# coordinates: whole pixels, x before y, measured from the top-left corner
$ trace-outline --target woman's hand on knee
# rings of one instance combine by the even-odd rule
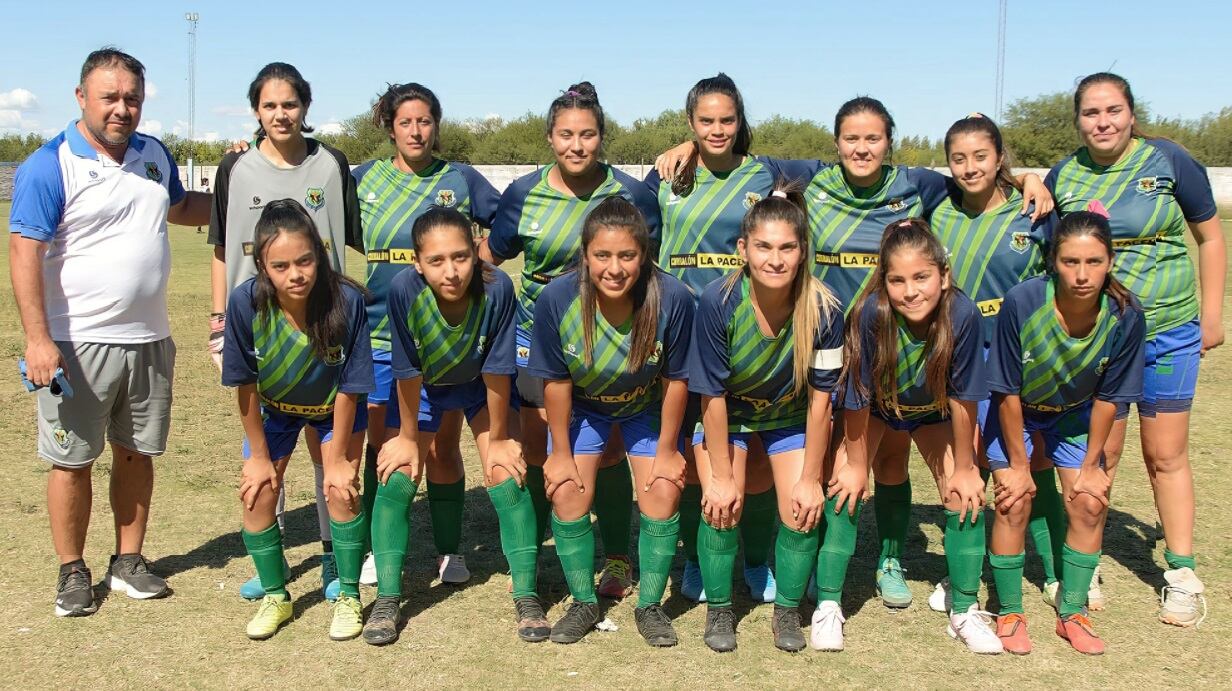
[[[239,490],[240,498],[246,509],[251,511],[254,507],[263,486],[268,484],[271,492],[277,493],[280,483],[276,467],[274,463],[268,459],[252,456],[244,462]]]

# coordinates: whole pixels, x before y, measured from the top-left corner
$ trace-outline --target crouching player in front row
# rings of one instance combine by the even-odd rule
[[[472,236],[470,219],[455,209],[433,207],[415,220],[411,233],[416,265],[397,274],[389,288],[388,305],[392,339],[392,372],[397,388],[387,411],[386,425],[392,432],[377,456],[378,485],[372,515],[372,544],[377,573],[378,596],[363,632],[365,641],[376,646],[391,643],[398,638],[402,572],[409,534],[409,510],[424,468],[441,449],[433,446],[445,415],[451,411],[463,411],[474,435],[488,492],[497,514],[503,550],[510,567],[518,636],[527,641],[543,641],[549,632],[535,584],[538,543],[533,507],[525,483],[526,473],[511,396],[514,365],[514,291],[510,277],[479,260]]]
[[[670,619],[660,606],[679,535],[679,504],[685,473],[680,431],[687,399],[686,368],[693,309],[692,297],[683,283],[654,267],[647,224],[636,206],[620,197],[608,197],[591,211],[582,227],[580,256],[575,270],[551,281],[535,304],[535,327],[529,364],[531,375],[545,379],[544,397],[549,429],[548,456],[544,469],[547,495],[552,504],[552,533],[573,603],[551,630],[551,641],[574,644],[601,620],[594,582],[595,541],[589,514],[596,487],[599,458],[617,426],[634,470],[641,516],[639,547],[640,586],[635,618],[639,632],[650,646],[673,646],[678,641]]]
[[[737,248],[746,266],[708,285],[700,298],[689,358],[690,390],[702,396],[702,432],[693,435],[697,471],[703,487],[703,517],[698,536],[699,560],[708,601],[704,642],[717,653],[734,650],[737,644],[731,590],[744,495],[749,436],[758,434],[770,459],[781,525],[775,546],[776,594],[772,625],[775,647],[795,652],[805,648],[798,608],[815,563],[824,498],[821,485],[822,462],[830,437],[831,394],[842,366],[842,311],[830,290],[810,274],[807,262],[812,256],[807,222],[800,197],[779,189],[755,204],[743,219]]]
[[[978,402],[989,397],[984,374],[983,340],[979,309],[953,282],[953,275],[946,251],[925,221],[915,218],[891,223],[884,232],[873,282],[853,310],[846,343],[844,416],[845,442],[837,453],[826,511],[827,531],[818,561],[819,606],[813,617],[812,645],[821,650],[843,649],[841,594],[848,562],[854,551],[859,503],[867,491],[868,464],[891,429],[909,433],[933,475],[946,511],[944,542],[948,575],[953,594],[948,633],[976,653],[995,654],[1002,652],[989,615],[979,610],[977,598],[985,550],[985,535],[982,520],[985,489],[975,464]]]
[[[1107,466],[1102,451],[1119,409],[1141,399],[1143,391],[1145,320],[1140,304],[1112,274],[1113,248],[1107,218],[1082,210],[1065,216],[1052,238],[1048,263],[1052,275],[1030,279],[1009,291],[1002,306],[989,362],[989,384],[995,395],[984,429],[988,457],[996,482],[997,510],[989,556],[1001,607],[997,630],[1007,650],[1021,654],[1031,650],[1022,607],[1023,534],[1034,489],[1029,470],[1033,432],[1042,435],[1046,452],[1060,475],[1068,518],[1058,602],[1057,633],[1081,653],[1102,654],[1105,645],[1093,630],[1085,608],[1091,578],[1098,564],[1115,466]]]
[[[243,539],[266,593],[247,629],[249,638],[267,639],[292,617],[291,599],[286,589],[282,534],[275,520],[275,508],[286,467],[301,430],[308,424],[320,434],[324,464],[324,483],[341,591],[335,605],[329,637],[342,641],[359,635],[362,623],[358,586],[367,523],[357,491],[359,461],[367,422],[365,395],[375,389],[363,288],[332,268],[323,243],[310,216],[296,201],[285,199],[268,203],[256,224],[253,255],[258,275],[239,286],[230,296],[223,359],[223,385],[238,387],[238,402],[245,436],[240,494],[243,505]]]

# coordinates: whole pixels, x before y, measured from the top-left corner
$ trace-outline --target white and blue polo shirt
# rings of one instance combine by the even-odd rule
[[[73,120],[65,130],[36,151],[16,170],[10,219],[10,232],[48,244],[43,263],[45,313],[53,341],[112,343],[148,343],[170,336],[165,292],[171,264],[166,222],[169,208],[186,196],[173,158],[159,139],[134,133],[121,164],[93,149]]]

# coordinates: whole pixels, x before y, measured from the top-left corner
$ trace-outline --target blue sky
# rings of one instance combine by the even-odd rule
[[[739,83],[753,122],[774,114],[830,122],[839,104],[857,93],[882,98],[898,121],[900,133],[939,137],[951,121],[973,110],[994,111],[997,1],[923,2],[677,2],[450,2],[397,3],[374,0],[339,4],[306,0],[276,4],[224,0],[183,4],[53,2],[54,18],[43,3],[23,2],[5,6],[5,37],[0,49],[0,131],[53,133],[78,114],[72,91],[87,52],[109,42],[137,56],[147,67],[148,93],[142,129],[153,134],[188,133],[187,10],[199,11],[197,66],[197,137],[231,139],[246,135],[254,125],[245,98],[248,83],[262,65],[279,59],[297,65],[314,87],[309,123],[325,129],[364,110],[387,81],[420,81],[436,91],[449,118],[478,118],[540,112],[573,80],[593,81],[610,116],[624,123],[682,105],[686,91],[698,79],[724,70]],[[1073,87],[1077,77],[1111,67],[1132,81],[1137,97],[1160,115],[1194,117],[1232,105],[1232,65],[1225,48],[1232,19],[1232,3],[1190,1],[1097,3],[1009,0],[1004,101]]]

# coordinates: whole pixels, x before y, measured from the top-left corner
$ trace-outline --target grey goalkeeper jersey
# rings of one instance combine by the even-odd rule
[[[335,270],[345,271],[344,245],[364,251],[356,184],[345,156],[338,151],[309,137],[305,162],[292,168],[278,168],[254,146],[242,153],[229,153],[223,158],[215,177],[215,187],[208,239],[209,244],[225,246],[227,294],[256,274],[256,264],[252,255],[256,224],[266,204],[274,200],[288,198],[298,201],[314,219]]]

